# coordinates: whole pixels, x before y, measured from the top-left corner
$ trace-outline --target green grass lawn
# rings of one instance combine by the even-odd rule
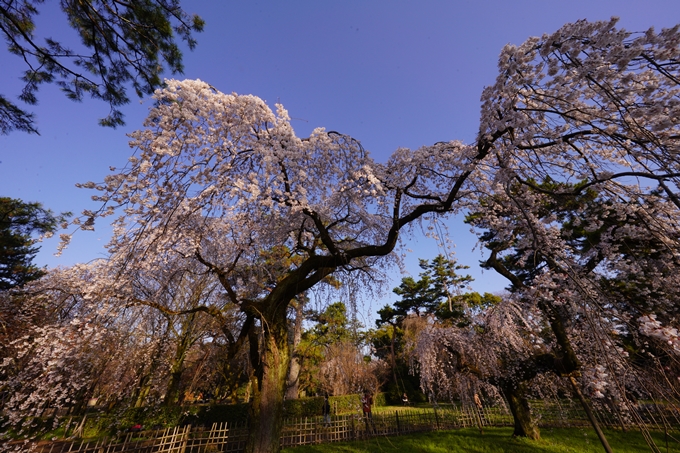
[[[371,409],[373,413],[389,413],[405,411],[415,411],[433,413],[433,406],[428,403],[423,403],[421,404],[414,404],[405,406],[401,405],[375,406]],[[440,404],[439,407],[445,409],[449,409],[453,406],[450,404]]]
[[[284,449],[284,453],[388,453],[392,452],[443,453],[499,453],[503,452],[522,453],[598,453],[604,451],[596,435],[592,430],[575,428],[541,429],[542,440],[538,441],[512,438],[512,428],[487,428],[481,436],[477,430],[469,428],[457,430],[433,432],[391,437],[378,437],[358,442],[314,445]],[[619,431],[606,431],[607,438],[614,452],[619,453],[651,451],[639,431],[630,431],[626,433]],[[672,438],[680,439],[680,433],[675,432],[669,437],[668,452],[680,453],[680,444]],[[652,435],[661,452],[667,452],[663,433],[654,432]]]

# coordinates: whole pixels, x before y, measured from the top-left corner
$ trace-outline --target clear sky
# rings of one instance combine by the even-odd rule
[[[356,137],[377,161],[383,161],[398,147],[414,148],[445,140],[473,141],[477,130],[481,90],[495,80],[497,56],[505,43],[519,44],[529,37],[554,31],[565,23],[581,19],[605,20],[618,15],[621,26],[633,32],[671,27],[680,22],[680,1],[585,0],[553,1],[548,0],[408,1],[393,0],[277,1],[186,0],[181,2],[187,12],[199,14],[206,22],[205,31],[197,35],[198,47],[192,52],[185,50],[185,72],[175,78],[200,78],[222,91],[257,95],[272,105],[278,101],[288,109],[298,136],[304,137],[315,127],[321,126]],[[79,211],[97,206],[89,200],[92,191],[74,188],[75,182],[102,181],[110,166],[121,167],[132,152],[127,143],[126,133],[140,128],[150,102],[135,102],[123,108],[127,125],[116,130],[99,127],[96,120],[109,113],[106,104],[88,100],[80,104],[69,101],[54,87],[44,86],[39,93],[40,104],[35,109],[40,136],[16,132],[0,138],[0,195],[40,202],[55,211]],[[36,263],[49,266],[68,265],[103,256],[110,229],[98,224],[96,232],[78,232],[69,248],[60,258],[54,257],[56,241],[45,241]],[[448,221],[459,262],[471,266],[470,272],[476,279],[473,286],[476,291],[500,291],[506,283],[490,271],[482,273],[477,264],[482,257],[480,250],[473,251],[476,239],[458,218]],[[74,37],[55,1],[47,2],[36,28],[37,36]],[[0,50],[0,91],[14,100],[20,92],[21,60]],[[433,258],[439,251],[434,241],[422,237],[409,243],[408,269],[417,275],[417,258]],[[398,285],[401,275],[395,273],[393,286]]]

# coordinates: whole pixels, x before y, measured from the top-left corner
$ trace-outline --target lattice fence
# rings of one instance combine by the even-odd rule
[[[416,432],[473,427],[481,428],[488,427],[512,426],[514,421],[506,407],[466,407],[446,406],[437,408],[415,408],[373,414],[370,419],[357,414],[333,416],[329,424],[325,424],[321,416],[290,419],[285,420],[281,440],[282,447],[363,439],[376,436],[392,436]],[[247,425],[220,423],[209,428],[188,426],[137,433],[127,433],[123,438],[88,441],[58,442],[39,446],[37,452],[44,453],[197,453],[238,452],[243,451],[248,435]],[[642,405],[633,413],[622,413],[612,409],[595,411],[600,424],[605,427],[635,426],[642,423],[655,430],[680,425],[680,419],[677,409],[662,405]],[[588,420],[580,407],[571,401],[535,401],[532,409],[541,427],[574,427],[589,426]]]
[[[286,420],[280,442],[283,447],[311,444],[354,440],[377,436],[390,436],[418,432],[479,426],[506,426],[512,424],[512,417],[502,409],[489,407],[481,411],[474,408],[444,408],[424,410],[414,409],[374,414],[369,418],[359,415],[344,415],[332,417],[330,424],[324,424],[322,417],[309,417]]]
[[[183,453],[243,452],[248,434],[247,426],[243,424],[216,423],[210,428],[186,426],[171,428],[160,431],[133,433],[128,433],[123,439],[100,439],[93,441],[56,442],[39,448],[38,451],[42,453]]]

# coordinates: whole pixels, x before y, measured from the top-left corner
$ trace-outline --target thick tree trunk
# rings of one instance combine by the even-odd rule
[[[528,401],[525,396],[525,384],[515,385],[511,383],[503,386],[503,392],[509,404],[514,420],[514,429],[513,436],[522,437],[526,437],[535,440],[540,439],[540,432],[538,427],[532,418]]]
[[[150,380],[150,375],[148,374],[141,378],[137,388],[136,395],[134,396],[135,402],[134,407],[138,408],[143,406],[145,402],[147,397],[149,394],[151,389]]]
[[[295,399],[299,398],[299,376],[301,368],[299,357],[293,355],[290,362],[289,372],[287,377],[285,398],[286,400]]]
[[[251,423],[249,441],[246,451],[250,453],[271,453],[280,451],[280,436],[283,424],[283,404],[290,359],[290,351],[288,343],[287,320],[284,312],[282,316],[280,315],[268,321],[263,321],[263,336],[259,370],[257,374],[257,383],[254,387],[254,396],[251,406]]]
[[[295,306],[296,315],[295,322],[290,333],[290,356],[291,356],[286,385],[285,400],[296,399],[299,397],[299,378],[301,367],[300,359],[297,353],[297,348],[300,343],[302,334],[303,316],[304,303],[297,299]]]
[[[164,402],[164,406],[171,406],[182,402],[183,399],[180,393],[181,387],[181,380],[185,361],[188,351],[194,343],[193,334],[193,328],[196,317],[196,313],[192,313],[182,319],[182,332],[176,347],[175,356],[172,362],[170,380],[167,387]]]
[[[163,405],[167,406],[171,406],[175,404],[180,402],[180,390],[182,371],[181,366],[177,371],[173,366],[173,370],[170,375],[170,379],[167,387]]]

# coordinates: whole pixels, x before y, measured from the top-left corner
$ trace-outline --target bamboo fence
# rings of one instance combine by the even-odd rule
[[[513,417],[505,407],[441,406],[430,408],[406,408],[389,412],[374,413],[370,418],[357,414],[348,414],[331,417],[330,423],[326,424],[321,416],[285,419],[280,441],[282,447],[365,439],[377,436],[393,436],[417,432],[466,428],[476,428],[513,426]],[[127,433],[121,438],[56,442],[35,446],[38,453],[195,453],[242,452],[248,436],[248,428],[246,424],[215,423],[210,427],[181,426],[164,430]],[[601,408],[595,412],[602,427],[625,429],[643,424],[649,429],[666,430],[680,425],[678,410],[664,405],[641,405],[631,415]],[[534,401],[531,406],[540,427],[588,427],[589,423],[582,409],[572,401]]]

